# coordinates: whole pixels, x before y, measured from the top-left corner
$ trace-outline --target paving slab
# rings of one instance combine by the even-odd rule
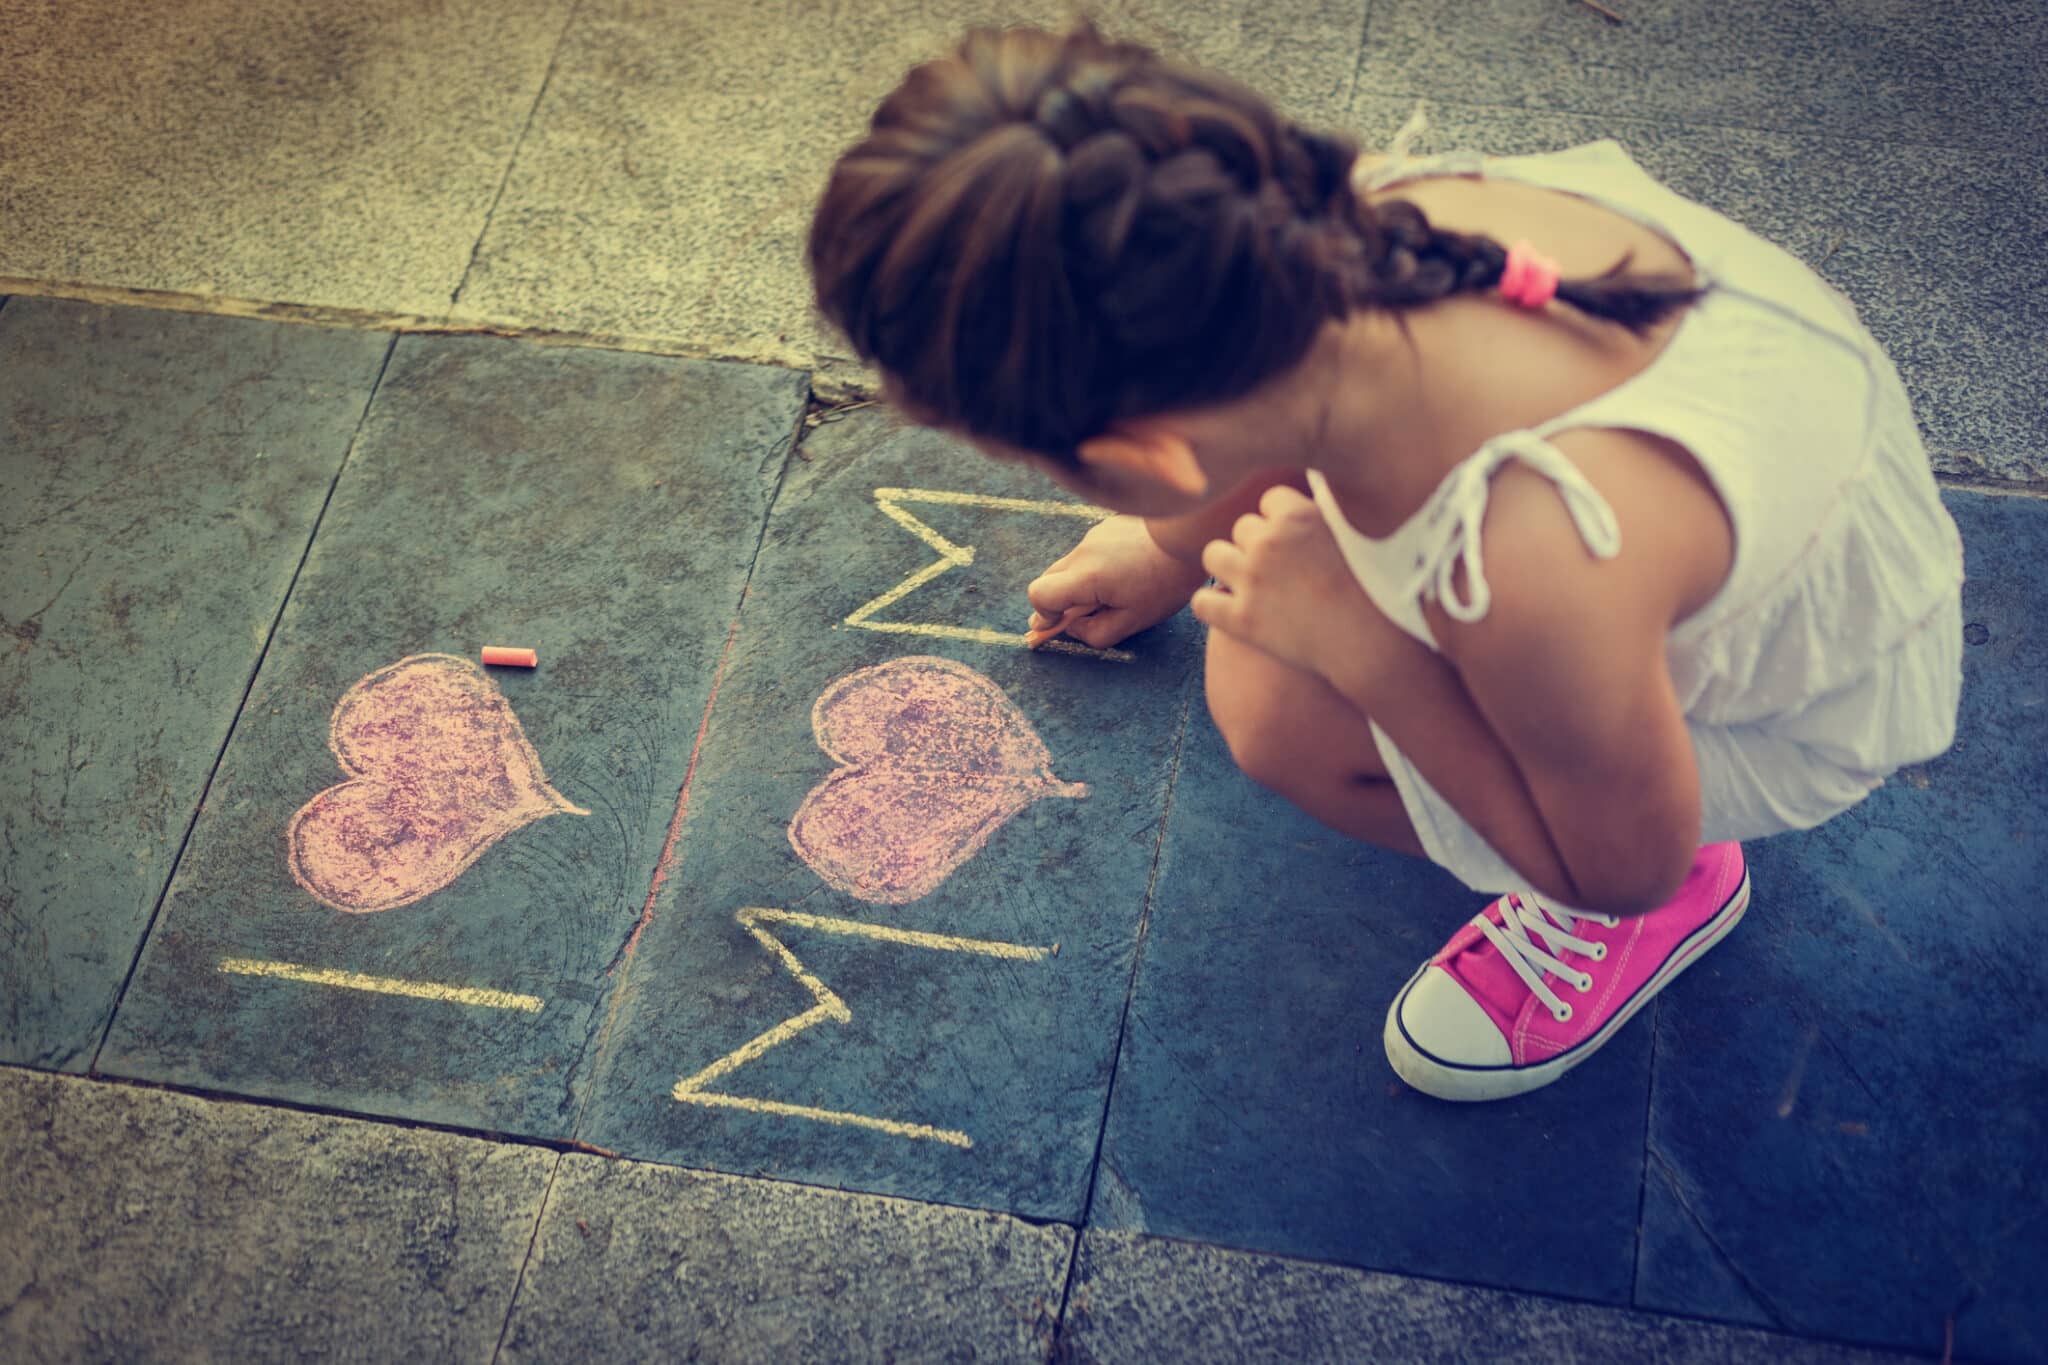
[[[1610,1302],[1627,1302],[1632,1282],[1651,1035],[1646,1023],[1625,1030],[1562,1083],[1514,1100],[1475,1106],[1440,1103],[1397,1081],[1380,1042],[1386,1009],[1407,978],[1486,902],[1433,865],[1343,839],[1238,774],[1214,725],[1199,714],[1189,728],[1116,1079],[1089,1225]]]
[[[335,474],[342,465],[391,342],[387,336],[17,297],[0,317],[0,809],[0,1060],[81,1071],[90,1063]]]
[[[1945,756],[1900,774],[1856,809],[1817,830],[1754,844],[1751,855],[1756,897],[1745,925],[1661,1002],[1638,1303],[1931,1352],[1943,1348],[1944,1319],[1953,1317],[1956,1350],[1975,1359],[2038,1360],[2048,1355],[2048,1223],[2039,1194],[2048,1178],[2048,1033],[2040,1012],[2048,971],[2031,945],[2048,840],[2048,633],[2040,614],[2048,589],[2048,500],[1949,493],[1966,545],[1964,700],[1958,744]]]
[[[505,1337],[502,1360],[629,1359],[708,1359],[727,1362],[842,1361],[1041,1361],[1046,1359],[1076,1234],[1063,1224],[1038,1225],[997,1214],[571,1154],[555,1180]]]
[[[497,1342],[557,1154],[543,1150],[0,1067],[0,1201],[9,1211],[9,1231],[0,1244],[0,1355],[12,1361],[407,1359],[486,1360]]]
[[[0,275],[56,284],[77,283],[436,317],[446,314],[540,89],[572,0],[457,0],[425,7],[402,0],[339,0],[310,7],[284,0],[193,0],[170,7],[85,0],[57,5],[10,5],[0,44]]]
[[[265,660],[100,1064],[112,1073],[372,1113],[551,1137],[569,1132],[614,959],[641,913],[769,500],[804,402],[804,376],[779,370],[482,339],[402,338]],[[481,670],[475,662],[486,644],[536,648],[539,668]]]
[[[1935,23],[1916,8],[1885,5],[1784,5],[1752,0],[1706,5],[1613,4],[1624,23],[1613,23],[1593,5],[1501,0],[1449,9],[1423,0],[1374,0],[1357,88],[1386,95],[1420,94],[1537,110],[1655,118],[1686,129],[1718,125],[1948,147],[2033,151],[2048,137],[2048,91],[2039,74],[2048,64],[2048,37],[2038,6],[1953,6]]]
[[[1034,477],[867,409],[808,438],[773,510],[729,667],[719,690],[669,874],[638,946],[580,1137],[628,1156],[1079,1222],[1175,752],[1194,678],[1199,629],[1186,614],[1128,644],[1129,662],[1021,648],[1026,585],[1091,523]]]
[[[1619,1361],[1654,1361],[1670,1365],[1734,1365],[1738,1361],[1793,1365],[1887,1365],[1910,1357],[1677,1318],[1257,1255],[1165,1239],[1086,1230],[1060,1341],[1065,1359],[1106,1364],[1125,1361],[1453,1362],[1521,1360],[1598,1365]]]
[[[802,257],[810,213],[833,158],[860,135],[875,104],[917,62],[937,54],[975,24],[1064,23],[1069,9],[1051,0],[893,0],[859,7],[767,0],[744,11],[647,5],[636,0],[591,0],[579,7],[454,313],[465,320],[675,339],[696,350],[810,367],[844,355],[844,346],[817,326]],[[1171,10],[1133,0],[1112,0],[1091,8],[1102,26],[1244,77],[1300,113],[1324,118],[1340,109],[1358,56],[1363,0],[1242,0]]]
[[[1593,116],[1432,100],[1426,106],[1434,126],[1422,150],[1474,147],[1500,155],[1542,152],[1614,137],[1652,174],[1677,191],[1738,221],[1803,258],[1852,299],[1866,324],[1900,368],[1939,473],[1975,479],[2038,481],[2048,479],[2048,419],[2035,377],[2048,370],[2048,266],[2033,247],[2039,236],[2028,215],[2048,196],[2048,160],[2035,145],[2018,151],[1911,146],[1812,135],[1702,127],[1688,120]],[[1348,115],[1368,145],[1385,146],[1413,110],[1416,101],[1360,94]]]

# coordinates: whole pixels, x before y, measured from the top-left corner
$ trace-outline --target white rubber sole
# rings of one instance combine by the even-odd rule
[[[1397,995],[1387,1014],[1382,1036],[1387,1058],[1398,1077],[1416,1090],[1446,1101],[1469,1102],[1508,1098],[1550,1085],[1597,1051],[1626,1022],[1683,971],[1723,938],[1742,917],[1750,900],[1751,884],[1746,867],[1742,882],[1720,911],[1675,948],[1659,971],[1595,1034],[1553,1059],[1525,1066],[1471,1067],[1446,1063],[1423,1051],[1411,1041],[1399,1023],[1401,1005],[1429,965],[1426,961]]]

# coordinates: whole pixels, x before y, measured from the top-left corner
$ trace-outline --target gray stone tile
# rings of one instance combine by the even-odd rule
[[[580,7],[455,312],[466,319],[671,339],[699,352],[809,366],[844,351],[816,325],[801,249],[811,209],[832,159],[859,135],[874,104],[912,66],[982,22],[1060,24],[1069,9],[1053,0],[892,0],[857,7],[768,0],[745,11],[645,5],[635,0],[594,0]],[[1348,90],[1362,31],[1363,0],[1239,0],[1166,12],[1151,4],[1114,0],[1091,8],[1104,28],[1244,76],[1307,117],[1332,118]]]
[[[1186,613],[1129,643],[1130,663],[1021,649],[1026,584],[1081,536],[1086,520],[1036,509],[906,500],[897,509],[958,548],[951,568],[875,612],[875,624],[967,630],[968,638],[868,631],[846,624],[858,609],[944,559],[876,501],[878,488],[1032,500],[1053,492],[1023,467],[998,465],[930,432],[902,429],[873,409],[820,429],[807,440],[776,502],[695,774],[674,858],[619,994],[616,1018],[578,1136],[630,1156],[1077,1222],[1081,1218],[1176,746],[1194,677],[1199,630]],[[817,700],[844,678],[907,658],[944,659],[954,682],[859,727],[834,728],[838,750],[828,757],[813,722]],[[1033,774],[994,762],[986,731],[961,705],[974,674],[979,696],[1002,693],[1002,734],[1036,733],[1054,778],[1088,790],[992,813],[982,800]],[[791,832],[797,815],[839,770],[834,800],[891,840],[870,862],[799,856]],[[884,863],[895,851],[937,875],[869,894],[847,870]]]
[[[804,376],[785,371],[484,338],[402,338],[254,686],[100,1064],[111,1073],[549,1138],[571,1132],[586,1075],[578,1063],[603,1019],[612,963],[641,914],[769,501],[805,398]],[[481,673],[472,661],[486,644],[536,647],[541,667]],[[536,775],[576,812],[556,809]]]
[[[1612,0],[1625,23],[1613,24],[1588,5],[1537,0],[1493,0],[1451,7],[1420,0],[1374,0],[1357,88],[1371,94],[1420,94],[1526,108],[1655,118],[1680,128],[1713,125],[2013,151],[2037,149],[2048,137],[2048,27],[2039,4],[1964,4],[1940,9],[1882,4],[1814,5],[1738,0],[1707,4]]]
[[[1388,1068],[1381,1036],[1387,1007],[1408,977],[1486,901],[1428,863],[1372,848],[1332,833],[1238,773],[1214,725],[1198,709],[1186,737],[1101,1152],[1088,1225],[1623,1304],[1632,1289],[1651,1037],[1647,1018],[1634,1022],[1560,1083],[1519,1098],[1482,1105],[1448,1105],[1405,1087]]]
[[[2048,200],[2048,157],[2034,147],[2024,152],[1913,147],[1795,134],[1743,132],[1621,117],[1591,117],[1430,100],[1433,130],[1423,150],[1471,147],[1497,154],[1539,153],[1611,136],[1669,187],[1738,221],[1807,260],[1853,300],[1867,325],[1900,367],[1939,472],[1962,477],[2028,481],[2048,478],[2048,407],[2041,401],[2040,376],[2048,371],[2048,259],[2041,254],[2034,207]],[[1384,145],[1413,109],[1414,101],[1362,96],[1354,102],[1349,125],[1371,145]]]
[[[0,276],[440,317],[447,311],[539,90],[572,0],[458,0],[426,7],[403,0],[339,0],[310,7],[287,0],[192,0],[172,6],[136,6],[117,0],[78,0],[55,5],[9,5],[0,39]]]
[[[1085,1232],[1060,1344],[1076,1362],[1173,1361],[1408,1362],[1531,1361],[1599,1365],[1619,1361],[1654,1361],[1672,1365],[1732,1365],[1744,1361],[1791,1365],[1885,1365],[1912,1359],[1742,1328],[1230,1251],[1222,1248],[1092,1229]]]
[[[0,1068],[0,1205],[9,1211],[0,1251],[0,1355],[12,1361],[488,1359],[502,1328],[556,1155],[545,1150]]]
[[[1045,1359],[1075,1236],[1064,1224],[1036,1225],[1003,1215],[574,1155],[563,1158],[509,1325],[502,1359],[551,1362],[572,1359],[707,1359],[725,1362],[844,1361],[1028,1361]]]
[[[82,1071],[91,1060],[329,488],[361,419],[391,339],[361,332],[16,298],[0,314],[0,849],[0,1060]]]
[[[2040,1016],[2048,970],[2033,946],[2048,827],[2048,639],[2040,611],[2048,592],[2048,499],[1949,493],[1966,548],[1964,698],[1957,744],[1948,754],[1902,773],[1856,808],[1815,830],[1759,842],[1749,850],[1756,897],[1744,927],[1660,1001],[1637,1303],[1935,1353],[1953,1317],[1956,1349],[1975,1358],[2036,1361],[2048,1356],[2048,1227],[2039,1194],[2048,1178],[2048,1035]]]

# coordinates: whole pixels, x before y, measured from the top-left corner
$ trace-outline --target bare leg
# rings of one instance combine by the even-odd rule
[[[1376,746],[1367,718],[1319,677],[1299,670],[1224,634],[1211,631],[1207,651],[1207,694],[1211,713],[1240,768],[1255,781],[1281,795],[1319,821],[1352,838],[1416,856],[1426,856]]]

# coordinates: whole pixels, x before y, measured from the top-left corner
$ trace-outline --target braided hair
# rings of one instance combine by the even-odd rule
[[[1349,188],[1356,144],[1298,128],[1237,82],[1164,61],[1142,46],[1111,42],[1085,24],[1063,35],[1028,29],[973,30],[951,56],[916,67],[874,112],[867,136],[839,157],[811,225],[807,258],[821,311],[922,417],[1063,461],[1116,420],[1234,399],[1298,363],[1325,322],[1368,307],[1400,312],[1499,283],[1507,251],[1488,237],[1443,231],[1406,200],[1368,206]],[[1556,299],[1640,333],[1698,296],[1679,280],[1629,275],[1627,260],[1598,278],[1560,282]]]

